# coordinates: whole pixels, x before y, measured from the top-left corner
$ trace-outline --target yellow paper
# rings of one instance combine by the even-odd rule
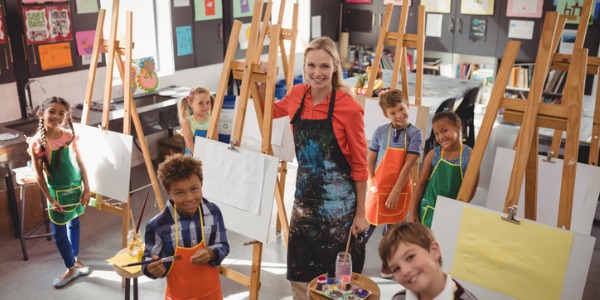
[[[68,42],[59,43],[39,45],[38,48],[41,67],[42,71],[48,70],[69,67],[73,66],[70,43]]]
[[[462,218],[452,270],[452,276],[507,295],[519,299],[560,299],[573,237],[572,233],[531,222],[522,222],[518,225],[502,220],[499,215],[471,207],[464,207]]]
[[[115,256],[108,259],[106,261],[118,267],[120,267],[127,264],[137,262],[139,261],[137,257],[134,257],[130,255],[127,251],[121,251],[121,252],[115,255]],[[133,274],[137,273],[141,271],[141,266],[133,266],[131,267],[120,268],[132,274]]]

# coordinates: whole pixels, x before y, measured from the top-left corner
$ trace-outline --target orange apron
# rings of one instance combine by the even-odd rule
[[[400,148],[390,148],[389,143],[391,136],[391,124],[388,135],[388,143],[383,157],[381,160],[369,185],[365,210],[366,218],[370,223],[377,226],[383,224],[393,224],[405,220],[409,211],[413,190],[413,185],[412,180],[409,176],[399,196],[396,209],[392,210],[387,208],[385,205],[388,195],[392,190],[397,180],[401,170],[404,164],[407,151],[406,148],[406,130],[404,137],[404,149]]]
[[[199,206],[202,237],[202,242],[191,248],[181,247],[178,244],[178,214],[175,206],[175,240],[176,246],[174,256],[181,255],[182,259],[173,262],[167,274],[167,286],[165,295],[165,299],[173,300],[186,299],[216,299],[221,300],[223,299],[219,275],[219,268],[208,265],[197,265],[191,263],[191,258],[196,251],[206,247],[206,242],[204,234],[203,213]]]

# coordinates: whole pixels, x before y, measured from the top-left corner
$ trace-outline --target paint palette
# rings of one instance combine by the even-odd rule
[[[311,285],[310,287],[310,291],[326,297],[330,299],[366,299],[372,294],[369,290],[353,285],[351,289],[346,290],[342,290],[339,283],[332,285],[324,285],[322,290],[317,290],[317,284]]]

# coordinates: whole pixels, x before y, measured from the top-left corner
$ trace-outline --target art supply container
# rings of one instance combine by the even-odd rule
[[[143,248],[143,244],[144,244],[140,235],[135,232],[135,230],[131,229],[133,230],[129,230],[127,238],[127,246],[128,252],[131,256],[138,257],[140,260],[144,250]]]
[[[347,275],[343,275],[340,279],[340,289],[344,291],[352,290],[351,289],[351,276]]]
[[[234,124],[235,113],[235,109],[236,95],[225,95],[220,115],[218,122],[218,139],[220,142],[229,143]]]
[[[319,276],[317,279],[316,289],[319,291],[323,291],[326,289],[327,281],[327,277],[325,276]]]
[[[346,275],[351,278],[352,272],[352,265],[351,254],[349,253],[346,254],[343,250],[337,254],[336,263],[336,273],[335,271],[336,282],[340,282],[342,276]]]
[[[327,284],[333,286],[335,284],[336,280],[336,278],[335,273],[331,272],[330,271],[327,275]]]

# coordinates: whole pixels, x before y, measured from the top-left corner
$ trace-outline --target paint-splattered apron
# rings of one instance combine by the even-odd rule
[[[373,225],[392,224],[405,220],[409,210],[412,197],[413,189],[412,179],[409,176],[399,195],[396,209],[388,209],[385,205],[389,194],[392,190],[398,178],[405,161],[407,152],[407,133],[405,128],[404,133],[404,148],[389,148],[391,137],[392,125],[390,125],[388,136],[388,141],[384,155],[378,165],[374,176],[369,185],[365,210],[365,214],[368,221]]]
[[[432,220],[438,195],[441,195],[450,198],[456,199],[463,180],[462,163],[463,148],[461,144],[459,164],[453,164],[444,159],[444,151],[442,147],[441,152],[440,159],[434,168],[423,194],[419,207],[419,221],[431,229]]]
[[[206,137],[208,128],[209,120],[208,118],[206,122],[201,123],[197,122],[193,117],[191,114],[188,118],[189,122],[190,120],[192,135],[193,133],[193,143],[195,143],[196,137]],[[186,146],[185,153],[187,155],[193,155],[193,154]]]
[[[309,88],[303,96],[299,107],[292,120],[294,138],[298,165],[295,198],[291,217],[287,263],[288,268],[287,279],[306,283],[321,274],[335,271],[335,261],[337,252],[344,251],[351,228],[356,209],[356,199],[354,183],[352,179],[350,166],[340,148],[334,133],[332,121],[336,93],[333,87],[331,95],[327,119],[314,120],[300,118],[306,95],[310,92]],[[354,272],[361,272],[364,264],[365,250],[364,243],[356,241],[353,236],[351,243],[351,250]]]
[[[51,158],[47,169],[51,176],[47,176],[47,185],[51,196],[62,205],[75,204],[80,202],[83,190],[81,174],[72,145],[51,150]],[[52,222],[59,225],[63,225],[75,218],[84,213],[85,206],[81,205],[63,207],[63,213],[56,212],[51,209],[47,211]],[[58,164],[56,158],[59,151],[62,152]],[[51,202],[47,201],[48,208],[53,208]]]
[[[204,235],[203,212],[199,205],[200,219],[200,230],[202,233],[202,242],[192,247],[179,246],[178,213],[175,205],[174,209],[175,237],[175,256],[181,255],[182,259],[173,262],[167,274],[167,283],[165,299],[194,299],[217,300],[223,299],[219,274],[219,267],[214,267],[210,265],[197,265],[191,263],[191,258],[199,249],[206,248],[206,240]]]

